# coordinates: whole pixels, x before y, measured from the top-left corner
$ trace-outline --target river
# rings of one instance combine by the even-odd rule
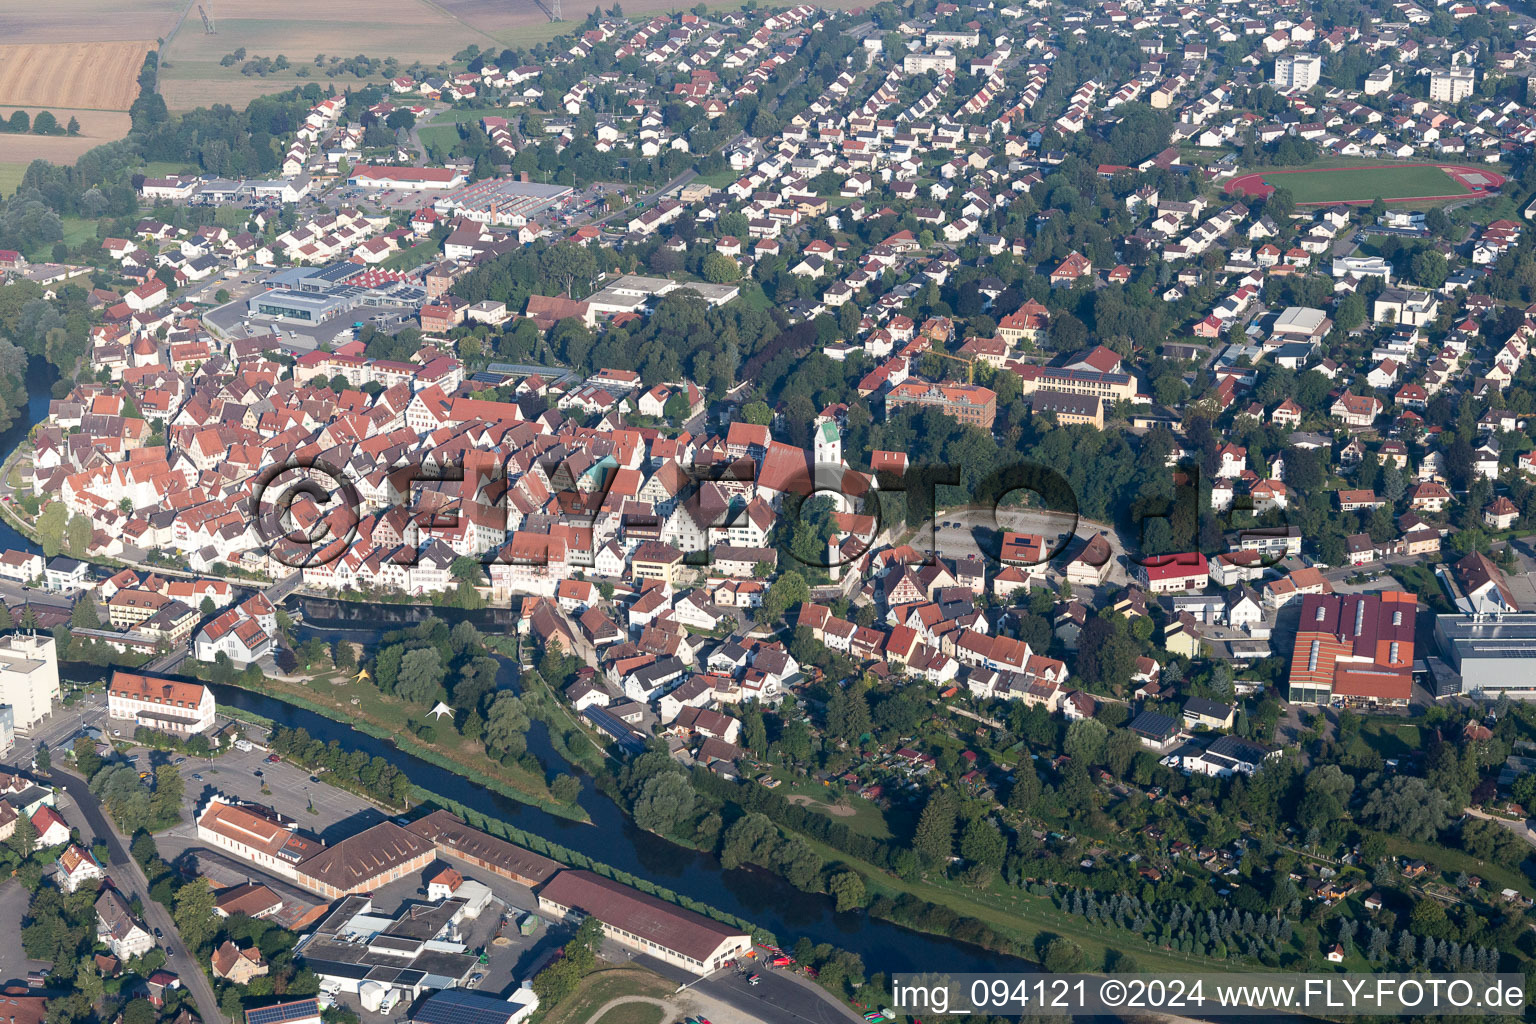
[[[468,806],[688,896],[760,924],[788,943],[802,935],[860,953],[869,972],[943,969],[960,972],[1036,969],[1030,963],[936,936],[930,936],[857,913],[836,913],[829,897],[799,891],[775,875],[755,868],[723,869],[715,856],[685,848],[636,827],[622,809],[554,752],[543,723],[535,721],[528,735],[529,749],[550,769],[577,773],[584,785],[579,802],[592,824],[575,822],[469,785],[453,773],[339,723],[273,698],[232,687],[215,687],[217,701],[259,714],[287,726],[305,728],[315,737],[385,758],[425,789],[451,795]],[[342,637],[366,644],[376,643],[382,633],[434,614],[448,622],[471,621],[486,631],[504,631],[513,621],[507,610],[462,610],[413,606],[367,605],[312,599],[293,599],[304,615],[298,636]],[[501,657],[500,685],[516,689],[517,665]]]
[[[7,456],[26,440],[32,428],[47,418],[53,385],[59,378],[58,370],[44,359],[34,356],[29,362],[25,377],[28,401],[25,413],[0,435],[0,458]],[[34,552],[40,552],[40,547],[18,531],[4,517],[0,517],[0,550],[10,549]]]

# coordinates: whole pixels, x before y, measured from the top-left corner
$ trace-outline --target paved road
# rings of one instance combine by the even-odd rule
[[[56,768],[48,781],[63,789],[81,813],[93,834],[107,845],[112,878],[122,892],[139,896],[143,905],[145,922],[153,929],[158,929],[166,937],[162,942],[168,944],[167,968],[177,975],[192,996],[203,1024],[223,1024],[226,1020],[201,965],[193,960],[165,908],[151,899],[147,879],[128,853],[127,842],[116,829],[82,779]]]
[[[690,168],[662,186],[646,194],[636,202],[652,203],[660,196],[675,188],[679,188],[691,181],[698,176],[697,171]],[[612,211],[600,218],[584,222],[590,225],[597,226],[624,215],[628,214],[635,209],[635,204]],[[572,226],[582,226],[573,222]]]

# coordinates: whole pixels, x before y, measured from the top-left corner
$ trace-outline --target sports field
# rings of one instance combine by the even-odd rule
[[[1233,179],[1226,191],[1235,196],[1266,197],[1278,187],[1286,188],[1298,205],[1368,204],[1379,198],[1386,202],[1423,202],[1476,198],[1495,190],[1505,181],[1499,172],[1476,167],[1416,163],[1330,168],[1275,170],[1249,173]]]

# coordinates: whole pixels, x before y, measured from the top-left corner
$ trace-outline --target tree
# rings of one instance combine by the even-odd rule
[[[962,833],[960,851],[962,858],[974,864],[981,864],[996,868],[1001,866],[1007,852],[1007,842],[997,827],[989,819],[977,817],[968,823]]]
[[[8,132],[16,134],[23,134],[28,132],[31,123],[29,115],[24,110],[16,110],[10,117],[8,123]]]
[[[97,752],[95,741],[86,736],[79,736],[73,745],[76,767],[88,782],[100,768],[103,762]]]
[[[770,623],[778,621],[790,608],[805,602],[810,597],[809,587],[802,575],[798,571],[790,570],[785,572],[772,584],[764,595],[763,602],[758,611],[759,622]]]
[[[670,771],[652,778],[645,783],[633,809],[634,821],[642,828],[665,835],[670,833],[692,813],[695,803],[695,795],[687,777],[680,772]]]
[[[773,416],[772,410],[764,402],[756,401],[745,404],[741,409],[741,415],[742,421],[756,425],[767,426],[772,422]]]
[[[13,833],[5,842],[7,846],[18,859],[24,860],[32,855],[36,847],[37,835],[29,817],[25,815],[18,815]]]
[[[1062,751],[1075,760],[1087,764],[1098,763],[1103,756],[1109,731],[1102,723],[1090,718],[1074,721],[1068,729]]]
[[[739,280],[741,276],[740,267],[734,259],[722,253],[716,252],[710,252],[704,256],[701,265],[701,273],[707,282],[715,284],[723,284]]]
[[[1057,937],[1051,939],[1046,945],[1040,961],[1047,971],[1054,973],[1073,973],[1083,969],[1085,956],[1081,947],[1067,938]]]
[[[53,135],[62,134],[63,130],[58,123],[54,114],[45,110],[38,113],[34,118],[32,124],[32,130],[34,134],[45,135]]]
[[[66,526],[69,518],[68,508],[60,501],[50,501],[39,516],[36,525],[40,544],[46,557],[51,559],[63,551]]]
[[[401,659],[398,679],[394,691],[404,699],[417,703],[430,703],[438,698],[446,673],[439,652],[433,648],[421,648],[405,653]]]
[[[184,793],[185,783],[176,767],[170,764],[161,764],[154,770],[155,785],[150,804],[151,815],[154,823],[163,826],[179,820],[181,803]]]
[[[93,529],[92,521],[86,515],[76,515],[70,517],[67,523],[64,541],[66,550],[72,555],[78,557],[84,557],[89,551]]]
[[[1368,794],[1361,815],[1370,826],[1384,833],[1400,835],[1411,840],[1429,839],[1445,828],[1450,821],[1452,806],[1445,793],[1429,786],[1424,779],[1408,776],[1394,776]]]
[[[180,887],[176,894],[172,916],[177,929],[190,948],[198,950],[204,949],[217,932],[218,926],[214,913],[215,898],[212,887],[206,878],[200,877]]]
[[[45,745],[40,744],[36,751],[34,758],[38,771],[45,773],[50,772],[52,767],[51,762],[51,750]]]
[[[939,791],[931,795],[919,819],[911,846],[931,865],[939,865],[947,862],[953,854],[954,837],[957,815],[955,797],[949,791]]]
[[[524,735],[530,726],[530,719],[521,698],[511,692],[503,692],[498,694],[489,708],[484,736],[486,744],[496,750],[506,751],[518,746],[525,746]]]
[[[70,622],[72,627],[92,629],[100,628],[101,623],[92,597],[87,594],[79,597],[71,610]]]
[[[574,804],[580,796],[581,788],[579,781],[573,776],[566,774],[561,774],[554,779],[550,787],[551,795],[557,800],[563,803]]]
[[[833,875],[829,881],[829,893],[836,899],[836,910],[841,913],[863,908],[867,900],[866,888],[861,876],[852,871],[844,871]]]
[[[81,131],[81,126],[76,117],[71,116],[66,129],[68,135],[72,137],[76,137],[80,135]]]

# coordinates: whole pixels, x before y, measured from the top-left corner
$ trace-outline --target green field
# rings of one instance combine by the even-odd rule
[[[20,184],[28,165],[24,163],[0,163],[0,198],[12,196]]]
[[[1323,203],[1345,201],[1397,200],[1454,196],[1469,193],[1468,189],[1435,166],[1384,166],[1373,168],[1322,169],[1314,171],[1265,173],[1263,177],[1264,184],[1287,189],[1298,203]]]

